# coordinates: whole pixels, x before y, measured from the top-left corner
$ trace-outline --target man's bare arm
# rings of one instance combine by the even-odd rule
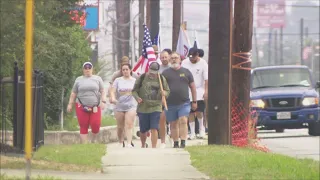
[[[189,86],[191,90],[192,97],[192,101],[197,101],[196,91],[196,87],[194,82],[193,82],[189,84]]]

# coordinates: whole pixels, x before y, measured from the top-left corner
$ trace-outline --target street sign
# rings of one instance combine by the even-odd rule
[[[262,28],[278,28],[285,27],[286,23],[286,8],[285,4],[286,0],[258,0],[257,6],[257,27]]]

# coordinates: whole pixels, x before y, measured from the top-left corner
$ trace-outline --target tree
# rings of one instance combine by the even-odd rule
[[[69,10],[75,7],[78,0],[52,0],[48,1],[44,0],[35,0],[34,41],[33,49],[34,55],[34,68],[44,72],[45,80],[44,84],[45,102],[45,111],[48,117],[53,120],[48,123],[57,123],[60,110],[61,89],[64,88],[69,92],[75,77],[81,74],[81,64],[89,59],[91,50],[85,38],[85,34],[80,25],[70,19]],[[24,21],[25,1],[1,1],[1,53],[0,55],[2,63],[1,70],[1,76],[10,76],[12,73],[13,62],[17,61],[21,70],[24,66]]]

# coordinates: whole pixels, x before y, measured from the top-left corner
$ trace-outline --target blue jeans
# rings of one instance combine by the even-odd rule
[[[151,129],[159,129],[159,125],[160,117],[161,112],[153,112],[151,113],[138,113],[139,121],[140,132],[143,133],[145,133]]]

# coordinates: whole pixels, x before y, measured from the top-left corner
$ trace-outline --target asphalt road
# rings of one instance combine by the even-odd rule
[[[273,152],[282,154],[298,158],[309,158],[320,161],[320,136],[308,136],[308,129],[287,130],[287,128],[284,133],[277,133],[274,131],[259,131],[257,136],[261,139],[261,143],[267,147]]]

